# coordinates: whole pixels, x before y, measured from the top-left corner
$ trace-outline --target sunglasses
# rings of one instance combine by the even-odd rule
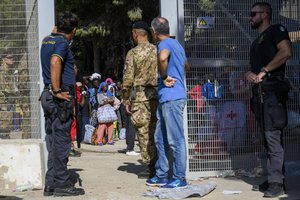
[[[252,11],[251,13],[250,11],[250,16],[253,17],[255,17],[257,13],[265,13],[265,11]]]
[[[8,59],[12,59],[14,57],[11,56],[7,56],[4,58]]]

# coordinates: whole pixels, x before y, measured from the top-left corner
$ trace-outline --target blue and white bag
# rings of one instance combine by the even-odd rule
[[[95,130],[95,127],[89,124],[85,125],[85,134],[83,143],[84,142],[90,144],[91,144],[92,138],[92,136]]]
[[[105,104],[107,105],[104,105],[98,108],[97,113],[98,123],[108,123],[116,121],[118,119],[115,111],[114,107],[109,104]]]

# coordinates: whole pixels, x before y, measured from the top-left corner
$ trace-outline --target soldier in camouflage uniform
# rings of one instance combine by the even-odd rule
[[[23,54],[20,59],[17,68],[18,72],[17,77],[18,98],[17,96],[15,103],[16,105],[16,116],[20,116],[16,120],[16,127],[21,130],[22,130],[23,134],[22,137],[24,138],[28,138],[32,137],[30,134],[31,123],[30,118],[30,98],[29,93],[30,95],[29,80],[29,74],[27,60],[27,54]]]
[[[4,129],[5,131],[9,131],[13,129],[13,116],[12,107],[14,104],[14,99],[17,91],[15,87],[14,86],[14,72],[12,67],[13,65],[13,58],[11,54],[3,54],[1,57],[2,63],[0,67],[0,110],[1,108],[0,115],[0,127]]]
[[[148,42],[149,27],[146,22],[139,21],[133,24],[133,38],[137,46],[128,52],[126,58],[123,79],[123,85],[122,96],[126,107],[126,111],[131,115],[131,120],[136,129],[143,162],[148,165],[149,169],[146,170],[138,175],[139,178],[143,178],[152,177],[155,173],[155,164],[157,157],[154,139],[154,135],[156,124],[156,109],[158,104],[157,83],[157,51],[156,46]]]

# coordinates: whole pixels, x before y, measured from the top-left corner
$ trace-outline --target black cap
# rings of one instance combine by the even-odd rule
[[[132,25],[133,30],[134,29],[143,29],[147,31],[148,33],[150,30],[150,28],[148,24],[144,21],[138,21],[136,22]]]

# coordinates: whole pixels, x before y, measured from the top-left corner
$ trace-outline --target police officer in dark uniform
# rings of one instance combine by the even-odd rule
[[[258,29],[259,35],[252,44],[250,52],[250,61],[251,69],[246,74],[247,80],[253,83],[252,92],[252,109],[258,122],[264,134],[268,156],[267,157],[267,168],[268,180],[261,184],[253,187],[253,190],[264,191],[264,197],[276,197],[284,193],[284,175],[283,170],[284,154],[282,137],[283,129],[287,123],[287,117],[286,102],[289,88],[289,84],[284,80],[286,63],[292,54],[291,44],[289,36],[285,27],[279,24],[275,25],[270,24],[272,13],[270,3],[262,3],[255,3],[252,7],[250,17],[250,22],[252,29]]]
[[[78,24],[78,17],[74,14],[70,12],[64,12],[59,15],[57,22],[57,30],[43,40],[41,50],[41,56],[42,72],[45,88],[41,95],[41,104],[45,114],[45,119],[46,143],[48,152],[47,173],[46,171],[44,196],[76,196],[84,194],[84,190],[81,188],[76,188],[71,184],[70,177],[67,167],[68,158],[71,148],[71,142],[70,131],[74,113],[73,100],[75,92],[75,81],[74,62],[73,55],[69,47],[70,42],[76,33],[76,28]]]

